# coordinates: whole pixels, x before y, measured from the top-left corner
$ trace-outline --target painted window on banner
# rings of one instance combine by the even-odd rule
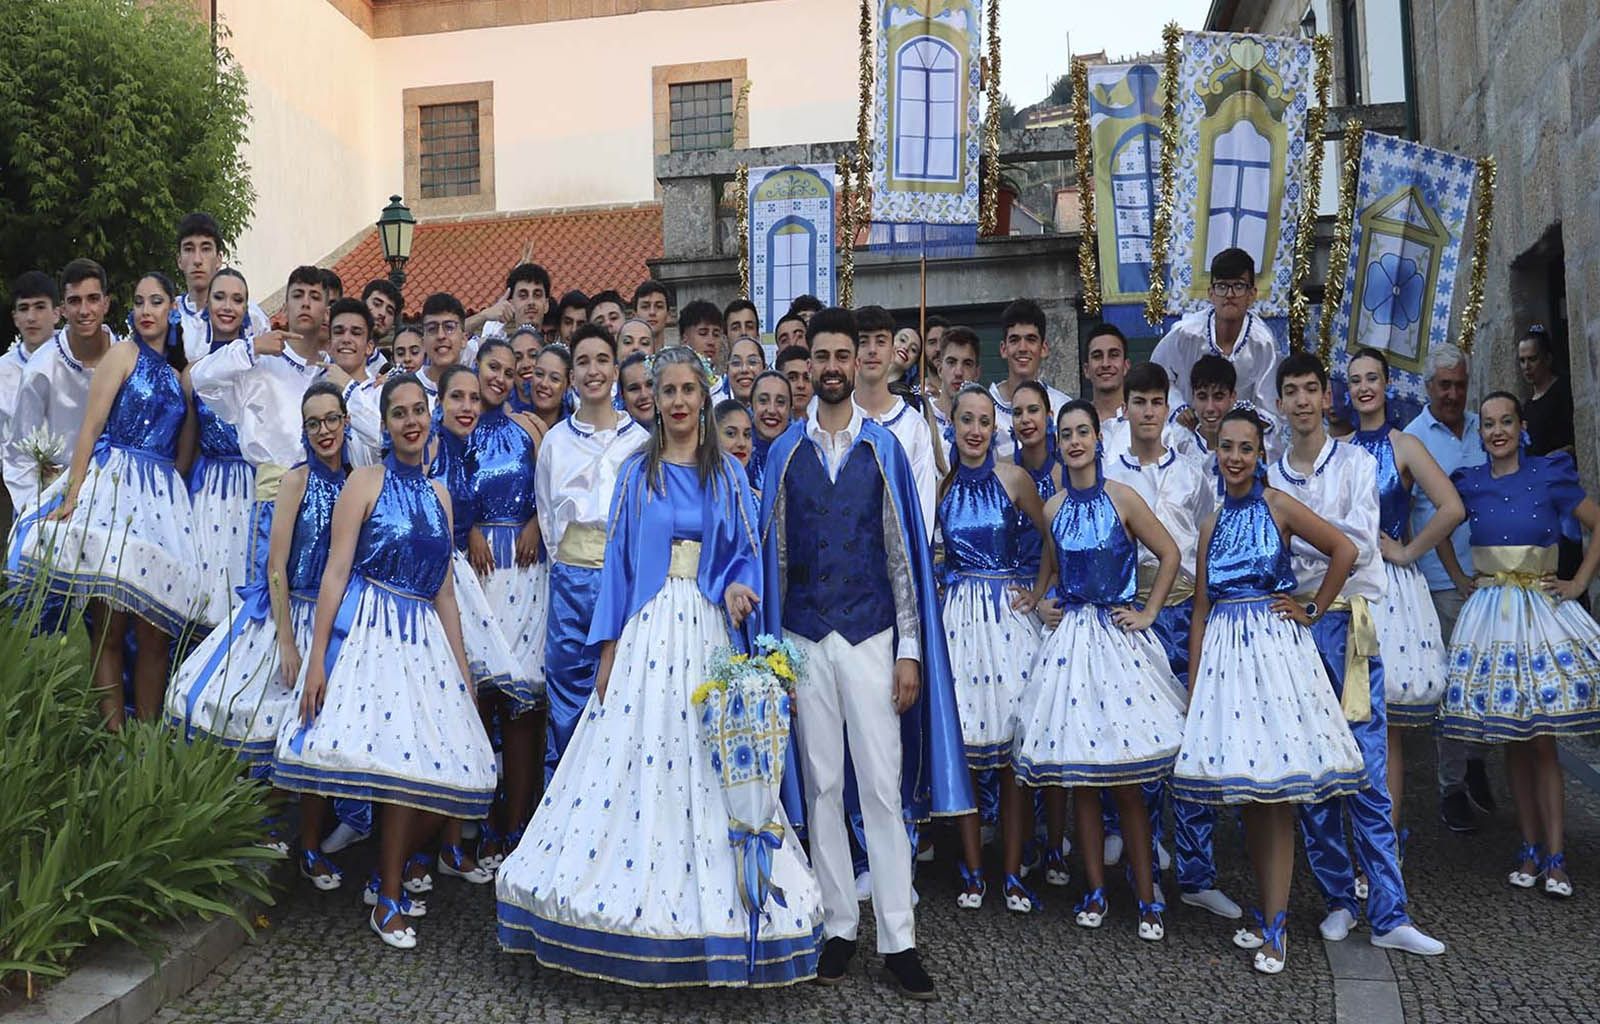
[[[1241,121],[1217,138],[1214,148],[1207,239],[1206,266],[1222,250],[1236,246],[1251,254],[1258,269],[1264,265],[1266,237],[1272,191],[1271,170],[1272,147],[1270,141],[1248,121]]]
[[[950,182],[957,181],[959,169],[961,58],[954,48],[933,36],[920,36],[905,43],[895,55],[895,132],[894,173],[896,178]]]
[[[816,274],[816,234],[814,226],[805,219],[791,216],[783,219],[773,226],[767,237],[769,283],[768,287],[769,310],[787,310],[794,299],[813,290],[811,286]]]

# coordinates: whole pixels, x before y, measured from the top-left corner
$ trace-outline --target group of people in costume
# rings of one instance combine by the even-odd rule
[[[5,357],[5,479],[17,510],[6,557],[12,583],[83,616],[96,645],[94,676],[109,727],[121,727],[129,677],[134,715],[234,749],[277,809],[298,802],[296,834],[277,810],[262,829],[317,890],[342,890],[339,851],[376,832],[378,864],[362,891],[371,929],[388,947],[414,948],[436,875],[494,887],[500,944],[557,968],[634,985],[774,985],[849,977],[866,897],[889,978],[910,998],[937,993],[917,951],[914,876],[944,818],[959,845],[960,908],[1042,912],[1034,886],[1071,887],[1073,847],[1083,875],[1073,919],[1087,930],[1125,919],[1145,941],[1163,940],[1169,808],[1180,901],[1241,923],[1232,940],[1264,974],[1284,970],[1296,823],[1327,909],[1320,935],[1340,941],[1365,913],[1375,945],[1428,956],[1445,949],[1410,920],[1402,864],[1400,726],[1429,724],[1451,738],[1503,745],[1523,841],[1509,883],[1569,897],[1556,738],[1600,728],[1600,630],[1578,601],[1600,567],[1600,545],[1589,545],[1572,577],[1556,578],[1556,544],[1600,523],[1569,455],[1527,456],[1518,398],[1494,391],[1480,403],[1482,463],[1446,474],[1423,443],[1388,422],[1384,354],[1353,352],[1347,370],[1355,433],[1331,436],[1329,371],[1309,353],[1282,355],[1253,312],[1254,266],[1236,249],[1213,264],[1211,311],[1181,321],[1138,366],[1114,326],[1094,327],[1083,350],[1090,396],[1076,400],[1042,381],[1049,327],[1038,305],[1021,299],[1002,314],[1007,379],[982,387],[977,333],[942,322],[906,337],[885,310],[798,303],[764,346],[753,306],[684,305],[671,343],[662,286],[594,296],[570,326],[543,267],[514,267],[501,302],[473,317],[447,292],[426,297],[413,324],[387,281],[347,299],[325,270],[299,267],[287,279],[279,328],[259,312],[209,216],[195,213],[176,232],[184,290],[159,271],[135,281],[126,339],[103,327],[111,282],[87,259],[12,286],[19,341]],[[751,915],[719,782],[693,706],[712,652],[760,634],[786,638],[802,656],[779,824],[757,845],[775,896]],[[1238,811],[1257,889],[1253,921],[1217,886],[1213,837]],[[1468,598],[1447,634],[1417,560],[1432,551]],[[1131,898],[1122,910],[1106,869],[1125,857]],[[998,826],[1000,878],[984,866],[990,828]],[[1413,494],[1434,511],[1415,523]]]

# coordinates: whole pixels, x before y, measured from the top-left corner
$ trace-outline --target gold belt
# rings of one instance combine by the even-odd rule
[[[594,526],[573,524],[567,527],[557,547],[556,560],[565,564],[585,568],[597,569],[603,567],[606,542],[606,531]]]
[[[702,542],[690,540],[675,540],[672,542],[667,577],[693,580],[697,578]]]
[[[1371,719],[1370,667],[1367,659],[1379,656],[1380,650],[1376,629],[1367,600],[1360,596],[1345,597],[1340,595],[1330,605],[1326,612],[1347,612],[1351,615],[1347,628],[1343,691],[1341,697],[1341,707],[1347,722],[1363,722]],[[1315,594],[1303,594],[1295,598],[1303,604],[1312,600]]]
[[[1137,582],[1137,596],[1141,604],[1147,603],[1160,566],[1140,562],[1136,570]],[[1180,572],[1174,582],[1165,602],[1165,607],[1173,607],[1193,598],[1194,592],[1194,581]]]
[[[256,500],[266,502],[274,502],[279,490],[282,478],[287,471],[287,467],[278,464],[262,463],[255,468],[255,494]]]
[[[1476,577],[1492,580],[1494,585],[1522,587],[1528,589],[1538,589],[1543,580],[1557,572],[1558,553],[1555,546],[1514,545],[1472,546],[1471,551]]]

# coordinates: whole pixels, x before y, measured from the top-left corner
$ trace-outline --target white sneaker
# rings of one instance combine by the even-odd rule
[[[1354,916],[1347,910],[1343,908],[1337,908],[1329,913],[1319,925],[1319,931],[1325,940],[1335,942],[1344,940],[1356,922]]]
[[[871,898],[871,876],[870,869],[859,874],[855,878],[855,885],[858,902],[865,902]]]
[[[321,849],[326,853],[336,853],[356,843],[366,840],[371,834],[360,832],[344,822],[339,822],[333,831],[321,844]]]
[[[1371,935],[1371,944],[1377,947],[1397,950],[1423,956],[1435,956],[1443,954],[1446,949],[1445,944],[1425,934],[1413,925],[1407,924],[1395,928],[1381,935],[1375,932]]]
[[[1219,917],[1232,920],[1241,919],[1242,912],[1238,904],[1218,889],[1212,888],[1190,893],[1180,893],[1180,900],[1183,904],[1200,908]]]
[[[1122,856],[1124,845],[1122,836],[1118,834],[1108,834],[1105,838],[1103,856],[1105,865],[1109,867],[1117,864]]]
[[[1157,843],[1156,848],[1158,870],[1164,873],[1170,869],[1172,861],[1171,855],[1163,844]]]
[[[936,852],[935,846],[931,845],[918,849],[915,859],[916,863],[930,863],[935,860]]]

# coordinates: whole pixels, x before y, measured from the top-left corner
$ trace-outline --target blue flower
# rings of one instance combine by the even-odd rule
[[[733,754],[735,766],[741,770],[748,770],[754,762],[755,754],[751,747],[746,743],[740,743],[735,749]]]
[[[1369,265],[1363,293],[1363,305],[1378,323],[1404,330],[1421,318],[1421,300],[1425,283],[1415,260],[1393,253],[1385,253]]]

